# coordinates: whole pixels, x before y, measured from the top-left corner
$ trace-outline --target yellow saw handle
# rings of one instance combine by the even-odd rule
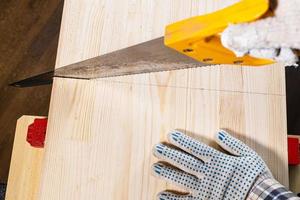
[[[254,58],[250,56],[236,57],[234,53],[229,50],[222,45],[220,39],[220,34],[229,24],[233,24],[249,22],[256,20],[265,14],[269,8],[269,0],[242,0],[242,1],[221,10],[208,14],[190,18],[168,25],[165,32],[165,45],[193,58],[202,62],[213,64],[236,64],[257,66],[271,64],[275,62],[272,60]]]

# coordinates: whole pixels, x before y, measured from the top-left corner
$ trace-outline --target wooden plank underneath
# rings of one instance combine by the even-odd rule
[[[5,200],[34,200],[38,199],[38,195],[42,165],[44,150],[43,148],[36,148],[31,146],[26,140],[27,133],[28,127],[33,122],[35,118],[41,118],[43,117],[31,116],[23,116],[18,119],[17,123],[12,155],[9,173],[8,183],[7,187],[6,196]]]

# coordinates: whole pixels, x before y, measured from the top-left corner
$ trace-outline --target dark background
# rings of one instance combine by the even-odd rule
[[[288,124],[287,126],[288,130],[288,134],[296,135],[300,135],[300,67],[286,67],[286,81],[287,109],[287,116]]]
[[[15,128],[17,119],[23,115],[39,115],[46,116],[48,111],[51,91],[51,85],[22,89],[10,87],[7,85],[12,82],[40,72],[52,69],[55,64],[55,60],[58,43],[59,31],[63,5],[63,0],[0,0],[0,183],[6,183],[7,179]]]

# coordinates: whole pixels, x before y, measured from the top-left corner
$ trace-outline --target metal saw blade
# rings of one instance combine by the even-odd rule
[[[164,45],[164,37],[159,38],[142,43],[106,54],[89,59],[76,63],[58,68],[53,71],[41,74],[10,84],[11,85],[21,87],[27,87],[39,85],[48,84],[52,82],[53,77],[84,79],[94,79],[98,78],[118,76],[136,74],[153,72],[166,71],[187,68],[206,66],[209,64],[197,61]]]

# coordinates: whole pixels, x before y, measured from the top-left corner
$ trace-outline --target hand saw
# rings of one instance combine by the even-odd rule
[[[153,72],[174,70],[178,69],[198,67],[219,64],[229,64],[259,66],[273,63],[275,61],[255,58],[249,56],[237,57],[229,50],[222,46],[220,39],[220,33],[230,24],[242,23],[256,20],[265,14],[269,8],[269,0],[243,0],[235,4],[210,14],[189,18],[166,26],[165,32],[165,36],[133,46],[66,66],[35,76],[13,83],[10,85],[21,87],[26,87],[51,83],[54,77],[82,79],[93,79],[107,77]]]

